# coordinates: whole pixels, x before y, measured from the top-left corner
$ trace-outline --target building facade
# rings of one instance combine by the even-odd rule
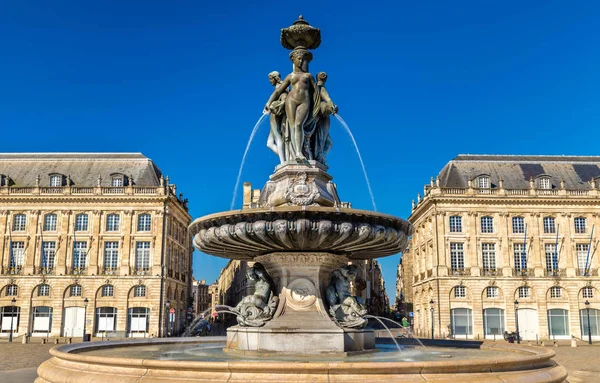
[[[600,157],[530,156],[488,156],[460,155],[445,166],[437,177],[425,187],[423,199],[420,195],[409,219],[415,229],[409,248],[404,255],[401,270],[405,285],[410,282],[413,291],[404,288],[405,298],[414,304],[414,329],[421,336],[430,336],[433,329],[435,336],[453,336],[457,338],[492,338],[501,336],[504,331],[515,331],[518,325],[521,336],[526,340],[588,338],[588,314],[592,337],[599,339],[600,300],[598,268],[598,231],[594,234],[595,225],[600,227]]]
[[[0,315],[0,336],[16,335],[77,337],[85,333],[96,335],[140,337],[163,336],[167,330],[177,332],[184,324],[191,283],[191,240],[186,230],[191,221],[186,200],[176,196],[176,186],[170,183],[151,160],[138,153],[39,153],[35,154],[0,154]]]
[[[209,285],[207,285],[205,280],[198,281],[193,279],[192,286],[193,309],[194,317],[204,313],[212,307],[211,296],[209,292]],[[210,311],[205,314],[210,316]]]

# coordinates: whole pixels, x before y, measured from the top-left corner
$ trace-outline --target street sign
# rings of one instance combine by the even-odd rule
[[[175,309],[173,308],[171,308],[169,312],[172,314],[176,313],[175,312]]]
[[[414,317],[414,312],[409,312],[409,317]]]

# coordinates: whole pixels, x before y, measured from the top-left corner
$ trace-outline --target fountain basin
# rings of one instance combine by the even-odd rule
[[[273,252],[300,251],[306,252],[327,250],[327,252],[345,256],[350,260],[361,260],[377,258],[396,254],[404,249],[413,230],[412,226],[409,222],[390,215],[363,210],[335,207],[311,206],[284,206],[284,207],[237,210],[209,215],[196,219],[189,227],[191,233],[194,237],[194,246],[202,252],[224,258],[251,261],[256,257]]]
[[[52,357],[38,368],[38,377],[35,383],[58,382],[88,383],[113,382],[263,382],[271,381],[304,382],[453,382],[462,379],[471,382],[563,382],[567,375],[566,370],[551,359],[555,354],[552,349],[521,345],[484,343],[476,350],[454,348],[429,350],[423,353],[428,360],[396,361],[412,351],[408,350],[393,353],[385,352],[359,355],[355,357],[330,357],[325,356],[288,358],[245,358],[231,355],[207,356],[201,361],[202,356],[190,355],[188,351],[198,347],[205,347],[219,350],[224,344],[224,338],[220,337],[154,339],[101,342],[58,346],[50,350]],[[172,349],[180,349],[179,353],[173,353]]]

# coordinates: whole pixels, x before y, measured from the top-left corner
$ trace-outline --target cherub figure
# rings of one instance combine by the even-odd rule
[[[246,296],[238,304],[233,311],[237,312],[237,321],[242,326],[258,327],[264,325],[267,321],[271,319],[276,309],[278,302],[278,297],[273,294],[275,287],[273,280],[268,274],[263,265],[259,263],[255,263],[252,267],[247,270],[247,278],[255,283],[255,290],[254,294]]]
[[[331,277],[330,282],[326,290],[326,296],[330,307],[329,311],[336,321],[344,327],[362,327],[367,321],[363,318],[367,313],[364,303],[361,297],[352,296],[350,292],[350,285],[356,278],[358,271],[357,265],[347,265],[333,271]]]

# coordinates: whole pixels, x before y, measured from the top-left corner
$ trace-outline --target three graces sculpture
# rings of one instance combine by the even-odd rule
[[[312,27],[301,17],[290,27],[282,29],[281,36],[281,42],[284,47],[292,50],[289,56],[293,64],[293,71],[282,80],[280,74],[276,71],[269,73],[269,80],[275,89],[265,106],[265,113],[269,113],[271,129],[267,144],[270,149],[277,154],[282,164],[290,161],[301,162],[308,160],[314,160],[326,165],[326,157],[332,143],[329,133],[330,115],[337,113],[337,107],[332,101],[325,87],[327,76],[325,72],[317,73],[317,81],[308,70],[308,65],[313,56],[309,49],[316,49],[320,43],[320,30]]]

